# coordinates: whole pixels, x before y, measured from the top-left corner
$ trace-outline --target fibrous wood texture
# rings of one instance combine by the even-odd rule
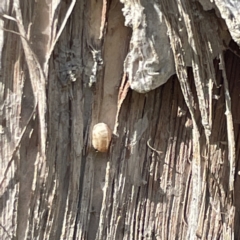
[[[239,4],[235,1],[146,0],[58,1],[30,1],[9,0],[2,4],[0,27],[1,44],[0,113],[1,174],[0,185],[0,239],[172,239],[240,239],[240,233],[237,227],[240,221],[239,212],[239,128],[240,118],[238,107],[240,85],[238,20]],[[114,132],[108,152],[97,152],[92,145],[92,129],[96,123],[105,123]]]

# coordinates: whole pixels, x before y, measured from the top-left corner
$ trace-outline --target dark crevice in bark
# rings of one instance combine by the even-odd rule
[[[81,212],[81,203],[83,191],[84,178],[84,174],[86,161],[86,156],[84,155],[82,155],[81,168],[79,183],[79,189],[78,204],[76,217],[74,227],[73,238],[74,240],[77,239],[77,231],[79,226],[78,224],[79,220],[79,216]]]

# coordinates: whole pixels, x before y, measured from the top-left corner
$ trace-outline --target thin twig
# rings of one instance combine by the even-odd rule
[[[154,148],[150,145],[151,137],[147,142],[147,146],[152,150],[155,152],[160,155],[160,154],[164,152],[158,150]]]

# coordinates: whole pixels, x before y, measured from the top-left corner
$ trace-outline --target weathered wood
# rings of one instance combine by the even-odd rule
[[[3,47],[0,43],[1,68],[0,95],[0,151],[1,155],[0,168],[0,239],[176,239],[239,239],[239,177],[238,173],[239,145],[239,65],[240,61],[238,43],[238,3],[228,0],[211,2],[206,0],[192,1],[187,0],[137,1],[124,0],[118,1],[25,1],[9,0],[4,7],[0,22]],[[96,152],[91,143],[93,125],[101,122],[106,123],[113,132],[111,143],[107,152]]]

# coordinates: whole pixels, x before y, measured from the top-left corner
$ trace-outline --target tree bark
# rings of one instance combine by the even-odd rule
[[[239,224],[239,177],[238,173],[240,116],[238,111],[240,70],[238,66],[240,62],[239,19],[240,4],[233,0],[215,1],[166,0],[158,1],[151,0],[55,1],[28,1],[11,0],[1,1],[0,40],[1,73],[0,90],[0,142],[1,146],[0,177],[0,239],[184,239],[240,239]],[[112,132],[111,142],[107,152],[101,152],[92,147],[92,130],[94,125],[103,121]],[[99,133],[99,142],[103,141]]]

